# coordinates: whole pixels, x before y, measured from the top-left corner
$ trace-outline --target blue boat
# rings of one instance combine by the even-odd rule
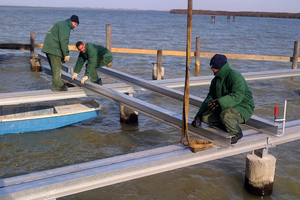
[[[18,133],[38,131],[55,129],[66,126],[89,119],[98,116],[101,108],[100,104],[94,99],[90,100],[63,100],[47,102],[32,103],[28,103],[15,105],[4,105],[0,106],[0,134],[13,133]]]

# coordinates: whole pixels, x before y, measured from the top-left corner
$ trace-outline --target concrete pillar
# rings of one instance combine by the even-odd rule
[[[273,185],[275,173],[275,169],[276,159],[275,157],[267,153],[267,149],[263,149],[260,151],[253,151],[253,153],[247,155],[246,161],[245,182],[244,187],[251,193],[255,195],[262,196],[271,194],[273,189]]]
[[[138,122],[138,112],[133,110],[130,108],[126,107],[122,105],[120,105],[120,121],[121,123],[132,124],[137,124]],[[126,93],[128,94],[126,95],[133,96],[133,94]]]

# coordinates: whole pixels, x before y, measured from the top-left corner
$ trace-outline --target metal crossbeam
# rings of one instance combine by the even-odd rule
[[[290,77],[300,76],[300,69],[288,69],[286,70],[266,71],[242,73],[242,74],[246,81],[261,80],[277,78],[281,78]],[[185,82],[184,78],[179,78],[177,79],[170,79],[164,80],[150,81],[169,88],[173,88],[184,87]],[[198,77],[191,77],[190,80],[190,86],[194,86],[209,85],[214,76],[200,76]]]

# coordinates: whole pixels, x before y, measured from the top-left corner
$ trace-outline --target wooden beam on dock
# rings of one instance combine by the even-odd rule
[[[31,45],[29,44],[25,44],[9,43],[3,43],[1,44],[0,42],[0,49],[4,49],[19,50],[29,50],[31,49]]]

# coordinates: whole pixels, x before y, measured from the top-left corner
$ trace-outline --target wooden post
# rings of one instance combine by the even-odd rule
[[[211,23],[215,23],[215,16],[211,16]]]
[[[294,44],[294,51],[292,59],[292,69],[297,69],[298,60],[299,54],[299,41],[295,41]]]
[[[195,71],[198,72],[200,71],[200,37],[196,37],[196,48],[195,63]]]
[[[35,52],[34,48],[35,42],[35,33],[31,31],[30,34],[30,58],[31,70],[34,71],[41,71],[41,69],[40,60],[37,58],[35,58]]]
[[[112,25],[108,24],[106,26],[106,47],[110,52],[111,50],[111,26]],[[110,63],[106,65],[109,67],[111,67],[112,64]]]
[[[230,22],[230,14],[228,14],[227,17],[227,22]]]
[[[235,22],[235,15],[233,15],[233,22]]]
[[[162,80],[163,78],[162,62],[162,50],[157,50],[157,79],[155,80]]]
[[[186,65],[185,84],[184,94],[183,105],[183,113],[182,118],[183,116],[182,125],[182,129],[181,144],[183,144],[184,135],[185,137],[186,135],[188,143],[190,140],[188,134],[188,118],[189,98],[189,84],[190,70],[191,50],[191,45],[192,25],[192,8],[193,0],[188,0],[188,8],[187,27],[187,37],[186,56]]]

